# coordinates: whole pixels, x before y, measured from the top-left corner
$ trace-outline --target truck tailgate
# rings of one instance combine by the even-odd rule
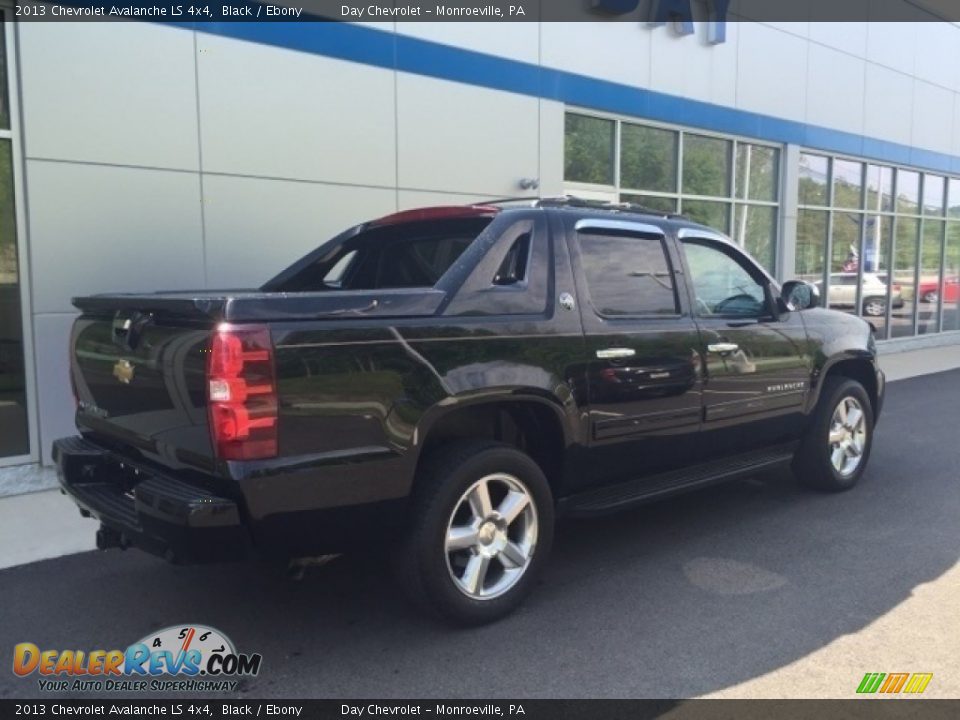
[[[210,471],[213,465],[213,455],[208,425],[206,387],[206,366],[213,322],[132,310],[121,310],[114,313],[85,313],[75,323],[71,338],[71,375],[78,401],[77,424],[81,431],[90,432],[102,439],[134,447],[171,468],[191,467]]]

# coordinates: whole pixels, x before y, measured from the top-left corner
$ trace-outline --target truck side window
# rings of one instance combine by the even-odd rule
[[[679,315],[679,309],[673,275],[662,239],[599,233],[593,232],[578,234],[581,261],[589,295],[595,311],[603,316],[658,315]]]
[[[525,233],[516,239],[504,259],[493,280],[493,285],[511,285],[522,282],[526,279],[528,261],[530,252],[530,233]]]
[[[342,288],[344,277],[356,258],[357,254],[357,250],[352,250],[339,258],[323,279],[323,284],[332,288]]]
[[[766,301],[763,287],[737,259],[707,241],[694,240],[682,242],[696,298],[697,315],[704,316],[760,317],[766,313]]]

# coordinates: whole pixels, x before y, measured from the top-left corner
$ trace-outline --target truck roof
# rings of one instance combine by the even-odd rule
[[[627,215],[641,218],[647,222],[653,221],[664,223],[673,221],[685,227],[699,227],[716,234],[716,230],[695,222],[682,214],[665,212],[634,203],[593,200],[570,195],[551,197],[512,197],[480,201],[473,204],[422,207],[399,211],[367,222],[364,226],[377,226],[486,216],[490,217],[508,210],[539,208],[578,211],[582,214],[607,214],[621,216]]]

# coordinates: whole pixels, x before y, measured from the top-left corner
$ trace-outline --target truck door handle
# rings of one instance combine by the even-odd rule
[[[735,343],[729,343],[725,342],[723,343],[708,344],[707,348],[710,353],[725,354],[736,352],[740,347]]]
[[[609,348],[596,351],[596,357],[600,359],[620,359],[632,357],[636,355],[636,350],[629,348]]]

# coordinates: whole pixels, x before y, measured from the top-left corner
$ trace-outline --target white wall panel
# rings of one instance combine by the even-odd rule
[[[741,24],[739,35],[737,68],[743,69],[738,73],[737,88],[737,107],[743,109],[791,119],[803,118],[806,107],[807,65],[808,42],[792,34],[760,24]]]
[[[809,37],[811,41],[825,45],[860,58],[866,57],[867,47],[867,22],[811,22],[809,28]],[[838,0],[827,0],[832,4]],[[851,0],[843,0],[846,4]],[[867,2],[861,2],[865,6]]]
[[[203,179],[205,203],[206,248],[209,283],[211,287],[257,287],[314,248],[352,225],[393,212],[396,206],[396,192],[392,189],[379,189],[206,174]]]
[[[203,164],[204,171],[367,185],[393,185],[395,180],[394,71],[200,33],[198,37],[198,56]]]
[[[952,139],[952,113],[955,93],[937,86],[916,79],[914,86],[911,146],[947,152]]]
[[[51,443],[58,438],[77,434],[74,422],[74,402],[69,380],[68,355],[70,331],[75,315],[71,313],[61,314],[43,314],[34,316],[34,336],[36,372],[39,379],[37,397],[39,424],[40,460],[46,464],[51,463]]]
[[[398,191],[398,209],[403,210],[424,207],[458,205],[481,203],[485,200],[494,199],[494,196],[470,194],[448,193],[423,191],[402,190]]]
[[[723,44],[709,45],[706,38],[707,27],[706,23],[698,23],[693,36],[679,38],[667,27],[650,30],[651,54],[650,66],[651,70],[650,88],[656,91],[716,104],[732,106],[736,103],[737,74],[736,70],[739,23],[730,23],[727,27],[727,41]],[[646,29],[641,27],[635,29],[641,33]]]
[[[863,133],[865,92],[864,87],[866,64],[864,60],[818,44],[811,44],[809,48],[806,121],[813,124],[859,134]]]
[[[33,313],[72,312],[71,296],[117,291],[128,292],[204,287],[203,260],[198,174],[192,173],[40,161],[27,161]]]
[[[876,64],[868,63],[867,67],[865,91],[866,95],[864,123],[864,134],[870,137],[909,145],[911,138],[913,90],[914,81],[912,77]]]
[[[953,109],[952,132],[952,141],[950,151],[954,156],[960,156],[960,94],[955,94],[954,98]]]
[[[960,89],[960,28],[946,23],[928,22],[917,28],[918,40],[915,63],[915,71],[918,78],[954,91]]]
[[[599,78],[633,86],[650,87],[651,44],[653,32],[672,32],[665,28],[650,29],[642,23],[625,22],[578,23],[545,22],[541,24],[541,61],[544,66]],[[675,38],[679,42],[683,42],[683,38]]]
[[[539,120],[540,128],[539,142],[540,154],[540,166],[539,177],[540,183],[539,194],[544,197],[563,195],[565,107],[563,103],[543,100],[540,104],[540,116]]]
[[[146,22],[116,23],[80,22],[18,22],[21,55],[20,64],[26,155],[33,157],[182,169],[198,169],[198,142],[193,32]]]
[[[519,178],[538,176],[538,103],[537,98],[407,74],[398,74],[397,109],[399,139],[399,188],[510,196],[519,194]]]
[[[867,59],[875,63],[912,75],[914,71],[917,52],[918,34],[925,23],[877,22],[867,24]]]
[[[534,22],[402,22],[396,24],[396,33],[469,50],[536,64],[539,56],[539,25]]]

